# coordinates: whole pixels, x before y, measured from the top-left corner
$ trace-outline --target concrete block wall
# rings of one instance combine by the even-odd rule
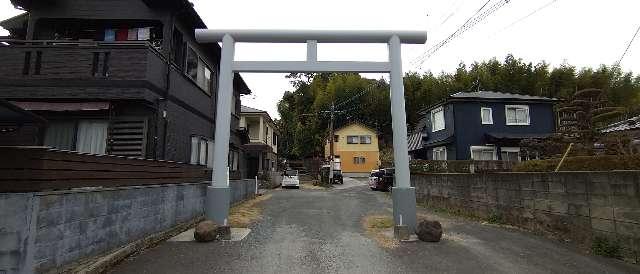
[[[460,210],[482,217],[496,216],[507,223],[533,230],[549,232],[565,239],[569,239],[582,245],[589,246],[594,237],[601,236],[620,241],[627,256],[638,256],[640,252],[640,171],[614,171],[612,172],[568,172],[546,173],[496,173],[474,174],[413,174],[411,180],[416,189],[417,200],[437,207]]]
[[[55,271],[80,259],[96,256],[151,235],[168,229],[180,223],[191,221],[203,214],[207,182],[199,183],[174,184],[110,188],[92,188],[63,191],[28,193],[0,193],[0,263],[0,273],[25,273]],[[231,181],[232,202],[236,203],[255,196],[255,180]]]

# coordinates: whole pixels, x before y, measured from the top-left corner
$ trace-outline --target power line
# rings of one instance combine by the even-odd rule
[[[421,56],[417,58],[417,62],[414,63],[414,68],[417,64],[419,70],[421,69],[424,62],[432,56],[441,48],[448,44],[449,42],[458,37],[485,19],[506,4],[510,2],[510,0],[501,0],[490,7],[483,12],[478,15],[474,17],[469,18],[464,24],[448,37],[432,47],[428,50]]]
[[[627,46],[621,57],[619,59],[615,64],[615,66],[619,66],[621,62],[628,52],[631,45],[635,39],[637,35],[640,31],[640,26],[638,26],[638,27],[634,34],[632,38],[627,45]]]
[[[499,31],[497,32],[501,32],[508,29],[513,26],[523,21],[537,13],[546,8],[550,6],[558,0],[553,0],[539,7],[530,13],[523,17],[517,20],[506,26],[506,27]]]
[[[455,34],[460,30],[466,25],[470,22],[469,21],[475,17],[491,0],[487,0],[478,10],[465,21],[466,22],[459,27],[458,28],[454,33],[449,36],[450,37]],[[420,58],[421,60],[425,58],[425,57],[428,53],[430,49],[429,49],[426,51],[420,56],[413,60],[415,61]]]

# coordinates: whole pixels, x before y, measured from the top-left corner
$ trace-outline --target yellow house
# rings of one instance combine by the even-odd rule
[[[334,153],[335,157],[340,159],[342,172],[346,175],[360,175],[369,174],[373,169],[377,169],[379,165],[379,149],[376,131],[359,123],[353,123],[345,126],[334,131],[333,141],[334,143]],[[324,150],[325,158],[328,158],[330,154],[330,140],[327,139]]]

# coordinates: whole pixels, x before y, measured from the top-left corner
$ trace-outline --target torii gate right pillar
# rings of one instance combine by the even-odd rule
[[[417,221],[415,188],[410,186],[410,176],[408,152],[406,115],[405,104],[401,53],[401,42],[398,36],[394,34],[389,41],[389,61],[391,65],[390,74],[390,89],[393,141],[395,175],[395,185],[392,191],[394,223],[397,225],[407,225],[411,233],[415,232]]]

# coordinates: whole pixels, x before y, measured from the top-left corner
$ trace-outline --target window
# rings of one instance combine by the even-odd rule
[[[95,52],[93,53],[92,70],[92,74],[94,77],[98,76],[99,66],[99,57],[100,53],[99,52]]]
[[[197,82],[198,86],[204,90],[207,94],[211,94],[212,84],[213,75],[211,70],[201,58],[198,59],[198,64],[197,79],[195,79]]]
[[[99,72],[100,56],[101,52],[94,52],[93,54],[92,69],[92,74],[95,78],[96,77],[101,74]],[[106,77],[110,74],[108,74],[109,68],[109,62],[110,52],[104,52],[103,54],[102,73],[101,75],[105,77]]]
[[[110,52],[105,52],[104,55],[103,63],[103,67],[102,76],[107,77],[109,76],[109,66]]]
[[[34,73],[35,75],[39,75],[41,71],[42,53],[42,51],[37,51],[36,54],[35,68]]]
[[[491,146],[472,146],[470,147],[471,155],[471,159],[474,160],[497,160],[497,156],[495,151],[495,147]]]
[[[339,135],[334,135],[333,140],[334,142],[338,142],[339,140]]]
[[[274,131],[272,139],[272,145],[277,145],[277,136]]]
[[[50,123],[46,131],[44,142],[45,145],[64,150],[73,150],[85,153],[96,154],[106,154],[106,144],[108,129],[108,121],[102,120],[81,120],[79,121],[55,121]]]
[[[205,165],[210,168],[214,167],[213,166],[213,152],[214,144],[211,139],[200,136],[191,136],[191,154],[190,163],[192,164]]]
[[[365,164],[366,160],[365,158],[361,156],[358,156],[353,158],[353,163],[356,164]]]
[[[187,50],[186,63],[186,69],[185,71],[188,77],[190,77],[192,80],[197,81],[198,71],[198,61],[199,59],[195,51],[190,47],[189,46]]]
[[[26,51],[24,56],[23,71],[23,75],[28,75],[30,70],[31,60],[31,53],[29,50],[27,53]]]
[[[433,160],[447,160],[446,149],[446,147],[442,146],[444,147],[439,147],[433,148]]]
[[[443,107],[439,107],[431,111],[431,118],[432,132],[434,132],[445,129],[444,112]]]
[[[184,65],[184,52],[185,46],[183,41],[183,37],[181,32],[175,28],[173,29],[172,40],[172,46],[171,59],[176,66],[181,70],[183,69]]]
[[[366,135],[364,136],[360,136],[360,143],[363,144],[371,144],[371,137],[370,135]]]
[[[347,136],[347,144],[358,144],[360,139],[359,137],[361,136]]]
[[[239,168],[239,152],[236,150],[229,150],[228,159],[228,166],[230,171],[237,171]]]
[[[199,57],[193,48],[187,46],[186,64],[186,68],[185,72],[187,76],[197,83],[196,84],[208,94],[210,95],[213,88],[213,82],[215,78],[215,73],[211,69],[204,61],[203,59]],[[232,113],[235,113],[235,108],[232,108]],[[233,101],[232,104],[236,104]]]
[[[519,162],[520,160],[520,148],[518,147],[502,147],[501,150],[501,159],[504,161],[510,161]]]
[[[481,120],[482,124],[493,124],[492,113],[492,109],[490,108],[482,107],[481,110]]]
[[[529,107],[525,105],[505,105],[506,121],[506,125],[529,125],[530,123],[529,111]]]

